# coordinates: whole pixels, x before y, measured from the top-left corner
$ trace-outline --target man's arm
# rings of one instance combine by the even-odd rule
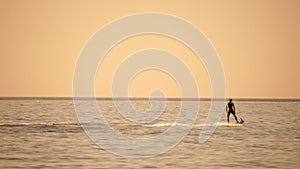
[[[227,107],[225,109],[227,113],[228,111],[228,105],[227,103],[225,107]]]

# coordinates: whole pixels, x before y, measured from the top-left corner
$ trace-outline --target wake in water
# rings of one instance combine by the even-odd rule
[[[13,127],[17,126],[15,127],[20,126],[51,126],[66,125],[79,125],[79,123],[77,122],[63,122],[57,123],[53,122],[49,122],[47,123],[20,123],[4,124],[0,124],[0,127]]]
[[[196,127],[211,126],[242,126],[242,124],[238,123],[234,123],[220,122],[213,124],[195,124],[191,125],[189,124],[185,124],[173,122],[174,123],[159,123],[147,125],[144,126],[152,127],[156,127],[171,126],[191,126]]]
[[[150,127],[159,127],[178,126],[188,126],[194,127],[213,126],[242,126],[243,124],[238,123],[234,123],[220,122],[213,124],[196,124],[190,125],[192,124],[187,124],[172,122],[174,123],[161,123],[149,124],[123,123],[113,123],[109,125],[114,126],[131,126]],[[80,125],[80,123],[76,122],[49,122],[45,123],[20,123],[4,124],[0,124],[0,127],[9,127],[26,126],[51,126],[76,125]],[[84,124],[87,125],[96,125],[94,124]],[[103,125],[105,125],[104,123]]]

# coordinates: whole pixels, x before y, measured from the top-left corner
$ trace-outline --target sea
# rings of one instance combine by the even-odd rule
[[[185,116],[189,118],[189,112],[198,112],[187,134],[166,150],[150,156],[141,156],[146,150],[137,148],[137,154],[133,157],[109,150],[91,138],[84,127],[88,124],[80,123],[72,98],[24,98],[18,97],[10,98],[0,98],[0,168],[105,168],[179,168],[255,168],[300,168],[300,110],[300,99],[234,99],[237,116],[245,121],[243,124],[236,124],[234,118],[230,116],[230,124],[226,123],[226,114],[222,111],[221,118],[215,125],[215,130],[205,142],[199,142],[199,135],[205,126],[205,122],[211,105],[211,99],[178,99],[156,100],[156,102],[164,102],[164,109],[158,118],[146,123],[138,123],[125,118],[116,107],[115,100],[107,98],[99,98],[93,101],[97,104],[102,116],[107,121],[104,125],[120,135],[125,135],[140,140],[151,138],[164,133],[170,128],[185,124],[176,124],[176,119],[184,102],[190,105],[185,109]],[[150,100],[143,98],[136,98],[131,100],[131,106],[141,112],[148,111],[151,106]],[[120,149],[128,150],[128,143],[108,137],[104,137],[106,142],[117,142]],[[149,145],[153,151],[162,148]],[[101,132],[101,128],[98,129],[94,131]],[[152,144],[163,145],[157,142]],[[122,98],[118,101],[122,103]],[[85,100],[88,102],[93,100]]]

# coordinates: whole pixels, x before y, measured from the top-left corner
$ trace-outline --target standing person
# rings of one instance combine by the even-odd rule
[[[239,123],[239,121],[238,121],[236,116],[235,113],[235,106],[233,102],[232,103],[232,99],[229,99],[229,101],[226,106],[227,117],[227,121],[229,124],[229,120],[230,114],[234,114],[233,115],[237,123]]]

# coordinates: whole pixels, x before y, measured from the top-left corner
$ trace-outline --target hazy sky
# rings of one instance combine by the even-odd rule
[[[69,0],[33,0],[22,1],[14,0],[1,0],[0,11],[0,42],[1,46],[0,55],[0,74],[1,78],[0,89],[0,96],[72,96],[72,79],[77,59],[81,49],[89,38],[99,29],[113,20],[135,13],[146,12],[158,12],[167,13],[181,17],[193,24],[206,34],[216,49],[221,59],[226,77],[227,97],[261,97],[300,98],[300,92],[300,1],[294,0],[229,0],[219,1],[209,0],[205,1],[197,0],[121,0],[77,1]],[[210,97],[210,84],[208,76],[200,60],[186,47],[174,39],[155,35],[144,35],[130,38],[115,46],[106,56],[99,68],[95,82],[96,96],[111,96],[111,79],[120,62],[127,56],[138,50],[148,48],[161,48],[169,51],[179,56],[192,70],[199,87],[201,97]],[[129,91],[130,96],[148,96],[150,91],[160,87],[168,97],[178,97],[179,90],[174,79],[162,72],[155,70],[149,70],[139,74],[133,79]]]

